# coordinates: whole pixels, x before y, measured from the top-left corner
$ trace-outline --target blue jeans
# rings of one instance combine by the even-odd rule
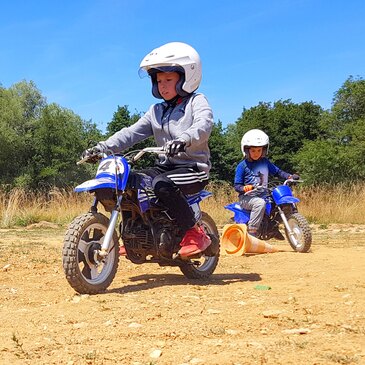
[[[263,217],[265,213],[265,209],[266,203],[264,199],[256,196],[242,195],[240,197],[240,204],[243,209],[251,211],[250,218],[248,222],[248,230],[255,231],[259,230]]]

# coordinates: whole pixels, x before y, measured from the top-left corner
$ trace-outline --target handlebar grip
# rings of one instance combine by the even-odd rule
[[[87,156],[85,157],[80,160],[76,162],[76,165],[79,165],[84,163],[90,158]]]
[[[90,155],[86,155],[86,156],[82,158],[78,161],[75,163],[78,165],[82,164],[86,162],[95,163],[102,158],[106,156],[106,154],[102,153],[96,153],[98,154]]]

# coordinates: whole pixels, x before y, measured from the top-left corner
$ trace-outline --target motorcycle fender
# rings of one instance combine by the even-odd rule
[[[241,208],[239,203],[237,202],[238,203],[233,203],[225,206],[226,209],[232,211],[234,214],[234,220],[237,224],[238,223],[244,224],[248,222],[250,218],[250,212]]]
[[[96,189],[103,189],[108,188],[115,189],[115,180],[108,178],[101,178],[97,179],[89,180],[77,186],[74,190],[75,192],[79,192],[92,191]]]
[[[195,204],[191,204],[190,207],[192,210],[193,211],[195,220],[198,221],[200,220],[202,215],[201,212],[200,207],[198,203],[193,203]]]
[[[276,202],[277,205],[288,204],[297,203],[301,200],[292,196],[285,196],[281,198]]]
[[[213,195],[209,192],[205,190],[203,190],[199,192],[199,193],[188,196],[187,199],[189,205],[192,210],[193,210],[195,218],[196,221],[200,220],[202,215],[201,212],[199,204],[200,202],[201,201]]]
[[[198,203],[203,200],[207,198],[208,198],[213,195],[212,193],[205,190],[203,190],[199,192],[200,193],[189,195],[187,198],[187,202],[188,200],[189,205],[194,205],[192,204]]]

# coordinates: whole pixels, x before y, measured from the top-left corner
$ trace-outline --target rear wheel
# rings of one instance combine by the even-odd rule
[[[285,232],[287,240],[289,241],[290,245],[295,251],[303,253],[308,252],[311,246],[312,242],[312,237],[311,230],[307,221],[301,214],[297,213],[293,213],[287,217],[288,223],[293,234],[291,236],[285,227]]]
[[[69,283],[74,290],[81,294],[96,294],[104,291],[110,285],[114,278],[118,267],[119,255],[119,244],[116,232],[114,232],[110,249],[106,257],[101,257],[99,254],[109,223],[109,219],[105,216],[99,213],[86,213],[75,218],[70,225],[65,235],[63,250],[63,266],[66,277]]]
[[[208,236],[210,236],[212,243],[202,255],[197,259],[192,259],[183,264],[181,264],[180,269],[185,276],[189,279],[207,279],[212,275],[218,264],[220,252],[219,247],[219,233],[216,225],[213,219],[206,213],[202,212],[201,224],[205,231]]]

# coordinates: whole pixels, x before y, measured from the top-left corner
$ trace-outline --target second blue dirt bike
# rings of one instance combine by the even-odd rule
[[[280,231],[280,227],[283,226],[286,238],[291,246],[295,251],[304,253],[309,251],[312,243],[312,235],[310,227],[305,217],[298,212],[297,204],[300,200],[294,196],[290,185],[301,181],[289,179],[282,183],[272,183],[270,187],[266,188],[260,186],[245,194],[252,194],[263,193],[266,204],[265,214],[259,231],[258,238],[265,240],[275,239],[282,240],[286,240]],[[225,206],[225,208],[233,212],[234,214],[233,220],[237,223],[247,224],[250,218],[250,211],[241,208],[239,201]]]

